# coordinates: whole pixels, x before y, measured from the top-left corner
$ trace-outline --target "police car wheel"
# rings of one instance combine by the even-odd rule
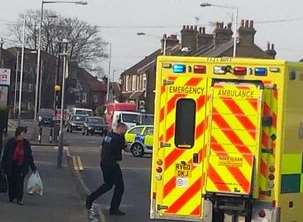
[[[134,143],[136,144],[133,144],[131,148],[131,152],[134,157],[142,157],[144,154],[144,150],[142,145],[138,143]]]

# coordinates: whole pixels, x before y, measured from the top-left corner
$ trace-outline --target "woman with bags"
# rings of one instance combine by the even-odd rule
[[[24,127],[17,127],[15,133],[15,137],[11,138],[7,143],[4,150],[1,164],[1,168],[2,168],[7,177],[8,183],[8,189],[9,201],[12,202],[16,199],[18,205],[23,205],[23,199],[24,179],[29,171],[29,167],[31,168],[32,172],[36,172],[36,167],[33,159],[31,147],[29,141],[24,138],[24,134],[26,133],[27,129]]]

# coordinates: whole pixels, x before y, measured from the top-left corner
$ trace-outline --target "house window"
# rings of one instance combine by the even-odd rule
[[[93,97],[94,103],[98,103],[98,95],[94,95]]]
[[[127,74],[124,78],[125,81],[124,82],[125,91],[128,91],[129,89],[128,83],[129,79],[129,77]]]
[[[137,90],[140,91],[141,89],[141,75],[138,75],[137,78]]]
[[[127,88],[128,86],[127,91],[131,91],[132,79],[130,75],[126,76],[128,77],[127,86]]]
[[[136,83],[137,77],[138,76],[134,75],[132,77],[132,91],[136,91]]]
[[[143,77],[143,90],[146,90],[147,86],[146,83],[147,85],[147,81],[146,74],[144,74]]]
[[[28,87],[29,92],[33,92],[33,85],[34,84],[30,83],[29,82]]]
[[[82,103],[87,103],[87,93],[82,93]]]

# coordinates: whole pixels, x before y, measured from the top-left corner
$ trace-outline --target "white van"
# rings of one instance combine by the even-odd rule
[[[127,125],[128,128],[134,127],[135,126],[139,124],[140,124],[140,118],[141,114],[137,112],[123,111],[114,111],[112,121],[112,129],[115,129],[117,125],[118,122],[121,122]]]
[[[93,116],[93,111],[92,109],[80,108],[72,108],[71,110],[71,114],[74,115],[80,115]]]

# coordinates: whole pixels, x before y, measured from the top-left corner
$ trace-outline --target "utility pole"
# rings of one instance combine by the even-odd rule
[[[64,142],[63,131],[63,120],[64,104],[65,86],[65,81],[67,68],[68,64],[67,57],[67,50],[68,42],[67,40],[63,40],[63,74],[62,78],[61,97],[61,109],[60,122],[59,141],[58,147],[57,164],[57,168],[62,168],[62,161],[64,145],[63,142]]]
[[[2,124],[0,124],[0,155],[3,151],[3,136],[4,130]],[[0,44],[0,67],[3,68],[2,52],[4,42],[2,38],[1,37]]]
[[[20,80],[19,85],[19,94],[18,111],[18,126],[22,125],[21,124],[21,116],[22,100],[23,80],[24,62],[24,58],[25,40],[25,28],[26,18],[24,14],[23,28],[22,35],[22,45],[21,62]]]
[[[3,47],[4,41],[2,37],[0,40],[0,66],[2,69],[4,65],[3,61],[3,57],[2,52],[3,54],[2,50],[3,52]]]
[[[43,70],[44,62],[44,61],[41,57],[41,67],[40,71],[39,86],[39,94],[38,99],[39,97],[38,106],[38,110],[42,109],[41,108],[41,96],[42,92],[43,76],[44,68]]]
[[[110,42],[109,45],[109,65],[107,79],[107,102],[109,102],[109,95],[110,91],[109,93],[110,85],[110,80],[111,66],[112,46]]]
[[[20,53],[18,48],[15,49],[17,49],[16,52],[16,68],[15,77],[14,98],[14,118],[18,117],[17,116],[17,90],[18,80],[19,64],[19,58],[20,54],[19,56]]]

